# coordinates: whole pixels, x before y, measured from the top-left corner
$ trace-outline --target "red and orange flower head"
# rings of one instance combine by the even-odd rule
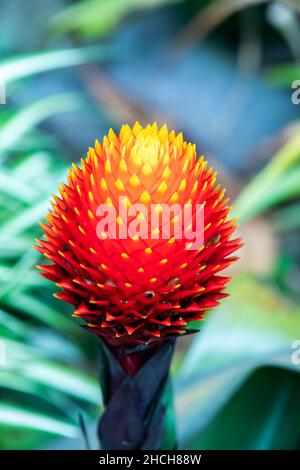
[[[197,158],[195,145],[185,142],[181,133],[169,132],[165,124],[159,130],[156,124],[143,127],[137,123],[131,128],[124,124],[117,136],[111,129],[101,145],[97,140],[94,148],[90,148],[86,159],[81,161],[81,169],[73,163],[73,169],[69,171],[68,184],[62,184],[59,190],[61,197],[54,196],[53,208],[47,217],[47,224],[41,224],[45,234],[37,247],[52,263],[40,267],[45,277],[55,282],[62,290],[57,297],[76,306],[74,316],[84,319],[88,329],[105,338],[110,344],[133,345],[185,333],[190,322],[203,319],[205,313],[217,304],[224,295],[223,290],[229,278],[220,276],[220,272],[237,259],[233,254],[240,246],[240,240],[231,238],[235,228],[235,221],[227,218],[230,208],[222,190],[215,182],[216,176],[203,157]],[[188,223],[190,230],[194,223],[197,212],[196,207],[203,209],[203,243],[195,248],[187,231],[182,230],[179,238],[175,232]],[[162,237],[166,220],[161,216],[163,205],[190,206],[190,219],[184,221],[177,211],[170,212],[170,237]],[[99,206],[115,209],[115,229],[100,227]],[[140,231],[125,237],[119,235],[132,222],[136,229],[140,223]],[[144,209],[132,215],[129,209],[138,204]],[[117,236],[111,238],[109,230],[115,231]],[[157,217],[153,226],[153,212]]]

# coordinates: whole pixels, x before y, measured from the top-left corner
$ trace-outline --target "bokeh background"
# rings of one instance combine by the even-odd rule
[[[186,139],[196,142],[199,154],[204,154],[219,173],[219,178],[233,200],[233,212],[240,220],[239,230],[245,241],[240,260],[234,268],[229,297],[204,321],[201,333],[179,340],[173,368],[179,449],[300,449],[300,197],[300,104],[292,103],[292,84],[300,78],[300,0],[267,1],[261,0],[26,0],[0,0],[0,80],[6,85],[6,104],[0,104],[0,338],[6,350],[6,359],[0,366],[0,449],[84,448],[78,417],[84,416],[93,446],[93,427],[102,407],[97,374],[97,340],[91,335],[81,330],[70,316],[71,308],[52,297],[53,286],[37,275],[35,268],[39,255],[32,247],[35,238],[41,234],[38,222],[46,212],[51,194],[65,177],[68,165],[84,156],[88,147],[112,127],[117,131],[121,123],[166,122],[170,128],[183,131]]]

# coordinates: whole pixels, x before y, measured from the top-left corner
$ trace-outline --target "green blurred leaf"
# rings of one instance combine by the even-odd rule
[[[96,377],[89,376],[73,368],[62,365],[51,363],[48,361],[33,361],[35,362],[24,364],[22,366],[22,374],[32,380],[42,384],[59,390],[65,394],[97,406],[101,406],[101,391]]]
[[[30,186],[23,183],[20,179],[16,179],[13,175],[6,171],[2,169],[0,173],[0,191],[6,195],[13,198],[18,199],[22,202],[29,204],[37,197],[38,193],[35,189]],[[1,143],[0,145],[0,152],[1,150]]]
[[[38,202],[37,204],[24,209],[15,214],[12,213],[5,223],[2,225],[1,229],[2,233],[6,236],[19,236],[21,232],[22,232],[36,225],[37,227],[38,221],[42,219],[47,212],[49,208],[49,196],[46,197],[44,196],[43,200]]]
[[[7,84],[10,82],[40,73],[48,71],[82,64],[93,61],[110,59],[115,55],[116,51],[113,47],[102,45],[100,46],[93,46],[74,49],[69,49],[28,54],[24,56],[15,57],[6,61],[3,61],[0,67],[0,79]]]
[[[300,187],[299,183],[300,177],[300,138],[299,134],[295,134],[290,139],[274,156],[262,171],[255,177],[251,181],[243,190],[238,197],[235,202],[232,214],[238,218],[240,223],[244,223],[277,204],[299,195],[300,191]]]
[[[74,94],[70,93],[63,94],[47,97],[22,109],[11,118],[0,130],[0,153],[8,150],[14,148],[22,137],[42,121],[53,115],[70,111],[79,106],[80,102],[79,98]]]
[[[41,287],[46,288],[44,287],[49,287],[49,283],[46,279],[41,277],[42,276],[37,276],[36,269],[27,269],[26,272],[26,276],[18,276],[18,287],[22,289],[28,287],[34,288]],[[0,283],[6,282],[10,277],[11,281],[9,288],[11,288],[13,278],[11,274],[15,269],[0,266]],[[18,254],[21,255],[21,250]],[[0,294],[2,291],[0,287]],[[29,245],[26,245],[26,249],[27,247]],[[1,244],[1,237],[0,242]],[[1,257],[1,250],[0,255]],[[6,293],[6,288],[5,291]]]
[[[137,10],[142,10],[168,4],[177,3],[183,0],[87,0],[71,5],[61,12],[59,12],[50,22],[50,30],[57,33],[75,32],[81,35],[88,37],[104,36],[111,32],[120,22],[123,18],[131,12]]]
[[[18,238],[13,238],[0,234],[0,257],[1,261],[7,258],[13,258],[19,256],[21,256],[24,251],[28,249],[32,240],[28,237],[19,236]],[[6,269],[8,268],[3,268]]]
[[[31,187],[36,187],[40,191],[41,189],[40,180],[45,174],[51,182],[53,178],[52,173],[53,169],[51,169],[52,165],[52,157],[50,153],[44,151],[42,152],[37,152],[22,158],[18,161],[16,163],[13,168],[13,176],[22,182],[26,183],[30,182]],[[50,179],[49,176],[49,171],[50,172]]]
[[[78,436],[79,432],[78,427],[68,421],[51,417],[33,410],[25,409],[18,405],[7,403],[0,403],[0,427],[7,426],[15,427],[14,429],[20,428],[35,429],[44,432],[62,436],[74,438]]]
[[[47,325],[59,331],[63,334],[71,335],[76,335],[78,328],[75,321],[61,314],[51,306],[50,303],[46,303],[37,297],[24,292],[18,291],[17,293],[13,293],[3,299],[3,303],[10,308],[16,309],[29,317]]]
[[[3,370],[5,371],[1,371],[0,380],[0,385],[2,388],[2,395],[9,397],[13,394],[19,398],[19,403],[27,403],[28,399],[34,400],[39,406],[41,411],[45,411],[41,405],[45,405],[45,408],[50,406],[55,412],[71,419],[74,419],[74,410],[76,406],[75,402],[69,398],[67,394],[62,394],[54,388],[47,386],[43,386],[39,383],[34,381],[15,370],[9,371]]]
[[[266,75],[269,80],[275,85],[280,86],[287,86],[290,88],[292,83],[300,76],[300,64],[290,63],[292,64],[282,64],[270,67],[267,71]]]
[[[5,387],[18,387],[18,390],[37,393],[39,391],[42,399],[44,393],[62,392],[61,397],[70,397],[87,403],[93,405],[99,406],[102,404],[101,393],[96,376],[81,372],[77,367],[73,367],[54,360],[49,359],[52,353],[47,346],[47,341],[45,341],[45,347],[42,351],[36,346],[29,346],[19,341],[13,340],[0,334],[0,339],[4,342],[6,350],[6,362],[2,367],[3,369],[0,375],[0,386]],[[61,359],[66,361],[67,357]],[[25,380],[22,386],[22,379]]]
[[[282,449],[286,450],[298,448],[300,412],[300,407],[295,406],[298,400],[300,389],[300,375],[292,372],[266,367],[256,371],[230,400],[221,411],[200,433],[184,444],[188,449],[236,449],[249,450]]]
[[[31,249],[29,249],[20,257],[15,265],[10,269],[6,270],[6,277],[0,288],[0,299],[11,292],[15,289],[17,284],[19,290],[20,286],[19,282],[25,277],[32,267],[37,261],[40,255],[36,253]]]
[[[276,211],[272,216],[272,224],[275,229],[282,231],[287,231],[296,229],[300,227],[300,203],[294,203],[282,209]]]
[[[54,355],[51,346],[49,350],[49,339],[44,331],[44,347],[42,350],[40,345],[29,345],[23,342],[23,337],[19,340],[11,339],[7,336],[0,335],[1,341],[5,344],[6,356],[6,362],[2,365],[4,373],[17,377],[24,377],[25,381],[29,381],[36,386],[38,385],[49,389],[60,391],[64,395],[81,400],[92,405],[101,406],[102,402],[101,392],[96,375],[86,373],[79,370],[82,363],[83,355],[78,353],[70,355],[69,351],[65,348],[66,353],[64,358],[63,343],[56,342],[56,346],[60,347],[62,351],[55,351]],[[8,385],[0,373],[0,385],[4,387]],[[62,362],[67,361],[72,362],[72,366]],[[37,333],[31,330],[33,337]]]
[[[177,412],[179,420],[179,435],[183,442],[190,440],[202,430],[238,389],[247,378],[256,368],[266,365],[275,365],[300,372],[299,367],[292,363],[292,343],[295,339],[300,337],[300,308],[288,300],[283,298],[275,291],[259,282],[253,277],[249,275],[241,275],[232,281],[230,290],[232,295],[223,302],[221,306],[211,313],[203,324],[203,329],[194,339],[183,362],[177,383]]]

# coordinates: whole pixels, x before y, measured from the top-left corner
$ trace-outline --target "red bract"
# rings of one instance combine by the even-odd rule
[[[53,208],[47,217],[47,224],[41,224],[45,234],[36,248],[50,260],[50,264],[39,267],[45,277],[55,282],[63,290],[55,296],[76,305],[74,316],[84,319],[88,329],[103,337],[111,344],[134,345],[185,333],[190,322],[203,319],[206,312],[218,304],[219,299],[225,296],[223,289],[229,278],[220,276],[220,272],[238,258],[231,255],[240,247],[240,239],[231,239],[236,222],[227,218],[230,208],[222,190],[216,183],[216,176],[203,158],[197,158],[195,145],[185,142],[181,134],[169,133],[165,125],[159,130],[156,124],[143,128],[137,122],[131,129],[125,124],[117,136],[111,129],[101,145],[97,140],[94,149],[90,148],[86,159],[81,161],[81,168],[73,164],[73,170],[69,170],[68,183],[60,186],[60,197],[54,196]],[[192,206],[191,225],[195,220],[197,203],[204,209],[204,243],[196,249],[190,249],[191,240],[184,235],[180,238],[175,236],[176,214],[172,217],[171,225],[174,230],[169,239],[162,239],[163,223],[161,219],[154,228],[147,222],[147,237],[112,238],[99,229],[98,207],[103,203],[116,208],[117,217],[116,224],[118,234],[124,222],[119,212],[120,196],[126,211],[136,203],[143,204],[149,217],[154,203],[156,212],[164,203]],[[146,215],[141,212],[138,218],[142,222]]]

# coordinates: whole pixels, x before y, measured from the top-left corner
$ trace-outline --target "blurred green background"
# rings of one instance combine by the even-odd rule
[[[85,448],[78,421],[80,413],[89,425],[92,440],[94,423],[101,410],[101,398],[96,370],[97,342],[93,336],[81,330],[70,316],[71,308],[52,297],[53,285],[37,275],[35,268],[39,256],[32,248],[33,240],[42,233],[38,224],[49,206],[49,198],[66,174],[67,165],[85,155],[87,149],[111,127],[117,130],[123,121],[131,125],[137,120],[144,124],[156,120],[184,133],[186,139],[196,142],[199,153],[203,153],[219,172],[219,178],[233,201],[233,212],[240,220],[239,232],[246,239],[240,260],[231,272],[234,277],[229,289],[232,295],[208,316],[200,334],[179,340],[173,367],[179,449],[300,449],[300,347],[297,342],[300,338],[300,105],[292,102],[293,82],[300,79],[300,0],[267,1],[261,0],[42,0],[0,0],[0,79],[6,88],[6,103],[0,106],[0,344],[5,347],[6,359],[0,366],[0,449]]]

